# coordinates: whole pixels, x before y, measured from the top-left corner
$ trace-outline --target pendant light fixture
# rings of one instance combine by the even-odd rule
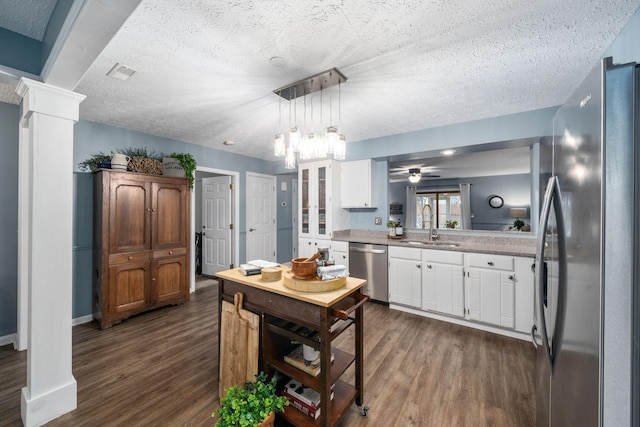
[[[289,146],[293,151],[294,153],[299,151],[300,147],[301,137],[300,131],[297,125],[297,89],[298,88],[294,87],[294,126],[292,129],[290,125]],[[290,106],[291,108],[291,101]]]
[[[340,125],[340,84],[348,80],[338,69],[334,68],[275,90],[275,94],[289,101],[289,135],[288,147],[284,151],[283,147],[287,145],[283,134],[277,132],[274,139],[274,154],[279,157],[285,156],[285,168],[295,170],[297,153],[300,159],[325,158],[332,153],[335,160],[344,160],[346,156],[346,138],[343,133],[339,135]],[[333,124],[333,115],[332,92],[330,92],[329,118],[329,126],[324,127],[323,118],[323,90],[338,85],[338,125]],[[320,91],[320,133],[314,133],[313,97],[310,97],[310,126],[307,128],[306,95]],[[297,99],[301,95],[304,100],[304,128],[300,129],[297,124]],[[293,125],[291,118],[292,102],[293,101],[294,118]]]
[[[343,133],[338,134],[338,138],[335,142],[334,147],[334,160],[345,160],[346,156],[346,137]],[[338,129],[341,130],[341,86],[339,81],[338,84]]]
[[[274,139],[274,155],[277,157],[281,157],[285,156],[286,152],[286,145],[284,135],[281,133],[276,133]],[[279,130],[282,126],[281,107],[281,96],[278,100],[279,102]]]

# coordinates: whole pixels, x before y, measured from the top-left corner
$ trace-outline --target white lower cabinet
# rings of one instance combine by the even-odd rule
[[[463,269],[464,259],[463,254],[454,252],[446,251],[431,250],[425,249],[422,253],[422,309],[432,311],[443,313],[460,317],[464,317],[464,267]]]
[[[305,238],[299,238],[298,257],[303,258],[307,258],[311,256],[318,251],[318,248],[330,248],[332,241],[329,239]]]
[[[388,254],[389,266],[388,278],[389,292],[389,302],[394,305],[414,308],[437,315],[447,315],[436,317],[443,320],[454,317],[462,318],[458,322],[483,329],[518,337],[526,337],[532,324],[534,312],[534,274],[532,268],[533,258],[425,249],[389,246]]]
[[[349,246],[348,242],[336,241],[331,241],[330,252],[330,257],[334,260],[336,265],[343,265],[347,267],[347,271],[349,268]]]
[[[394,246],[389,246],[388,251],[388,260],[389,264],[388,273],[389,302],[416,308],[421,308],[422,304],[422,299],[421,294],[422,288],[421,249],[396,247]]]
[[[477,254],[466,254],[466,270],[465,299],[466,315],[468,319],[508,328],[515,328],[515,294],[514,287],[516,274],[514,261],[513,257],[497,255]]]

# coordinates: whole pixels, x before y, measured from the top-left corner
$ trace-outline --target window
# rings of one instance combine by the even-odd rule
[[[415,228],[422,228],[429,228],[429,208],[425,208],[426,204],[430,206],[434,219],[433,228],[445,229],[447,221],[457,221],[455,228],[460,228],[461,218],[461,196],[459,191],[423,191],[416,194],[416,221]],[[423,211],[424,213],[424,222],[423,219]]]

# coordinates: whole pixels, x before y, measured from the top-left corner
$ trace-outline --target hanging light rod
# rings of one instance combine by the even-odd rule
[[[272,91],[276,94],[287,100],[291,100],[302,96],[346,82],[348,80],[336,67],[307,78]]]

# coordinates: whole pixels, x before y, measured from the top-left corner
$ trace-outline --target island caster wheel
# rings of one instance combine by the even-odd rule
[[[364,405],[363,406],[359,406],[358,408],[361,416],[366,417],[367,417],[369,409],[369,407]]]

